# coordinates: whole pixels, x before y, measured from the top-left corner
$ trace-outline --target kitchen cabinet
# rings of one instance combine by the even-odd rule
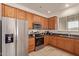
[[[17,10],[17,19],[26,20],[26,12],[22,10],[18,9]]]
[[[70,52],[73,53],[74,51],[74,39],[70,38],[66,38],[65,41],[65,50]]]
[[[41,23],[40,16],[34,14],[34,23],[42,24]]]
[[[1,13],[2,13],[1,9],[2,11],[2,6],[0,2],[0,19],[2,15]]]
[[[27,11],[27,14],[28,26],[30,30],[31,28],[32,30],[34,21],[33,16],[35,16],[31,13],[28,13]]]
[[[31,38],[29,38],[28,43],[28,52],[30,52],[34,51],[35,47],[35,38],[33,37]]]
[[[57,22],[56,24],[57,20],[57,17],[55,16],[50,18],[49,17],[48,25],[49,29],[54,30],[56,29]]]
[[[2,5],[2,16],[7,17],[16,18],[16,8],[14,8],[10,6],[3,4]]]
[[[79,49],[79,41],[75,40],[75,39],[62,36],[54,35],[52,36],[50,36],[50,42],[49,40],[50,45],[60,48],[69,52],[74,53],[77,55],[79,55],[79,51],[78,53]],[[75,42],[75,43],[74,44],[74,42]]]
[[[55,46],[56,46],[56,36],[52,36],[54,35],[50,36],[50,45]]]
[[[63,49],[69,52],[74,53],[74,39],[70,38],[62,37],[64,36],[60,36],[58,37],[57,35],[56,40],[56,47]]]
[[[56,38],[56,46],[59,48],[64,49],[65,47],[65,38],[58,36]]]
[[[47,29],[48,27],[48,20],[45,18],[41,16],[35,15],[34,16],[34,23],[36,23],[41,24],[42,28],[40,29]]]
[[[74,53],[79,56],[79,39],[75,39],[77,40],[74,40]]]
[[[44,17],[41,17],[41,21],[42,29],[45,29],[45,21]]]
[[[45,17],[43,21],[43,27],[44,29],[48,29],[48,21]]]
[[[29,29],[33,29],[33,23],[37,23],[41,24],[42,28],[40,29],[48,29],[48,22],[47,18],[40,16],[39,16],[35,14],[30,13],[20,9],[16,8],[3,4],[1,4],[2,6],[2,16],[6,17],[15,18],[21,20],[28,20],[28,25]]]
[[[44,46],[47,46],[49,43],[49,36],[44,36]]]

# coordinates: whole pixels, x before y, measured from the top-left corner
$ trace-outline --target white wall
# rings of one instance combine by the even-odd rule
[[[56,12],[51,15],[50,16],[50,17],[54,16],[58,16],[57,23],[57,30],[59,30],[59,17],[63,17],[68,16],[79,13],[79,5],[77,5],[70,8],[67,8],[67,9]]]
[[[52,15],[45,15],[41,13],[28,8],[23,6],[18,3],[5,3],[5,4],[18,8],[22,9],[26,11],[40,15],[48,18],[54,16],[63,17],[61,16],[65,17],[63,16],[68,16],[74,14],[79,13],[79,5],[75,5],[72,7],[68,7],[70,8],[65,9],[52,13]]]
[[[64,10],[63,10],[56,12],[51,15],[50,16],[50,17],[55,16],[62,17],[72,15],[78,13],[79,13],[79,5],[78,5],[71,7]]]

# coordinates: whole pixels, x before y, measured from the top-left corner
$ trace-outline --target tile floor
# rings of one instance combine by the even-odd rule
[[[47,46],[43,48],[37,51],[36,51],[29,53],[29,56],[75,56],[71,54],[64,51],[50,46]]]

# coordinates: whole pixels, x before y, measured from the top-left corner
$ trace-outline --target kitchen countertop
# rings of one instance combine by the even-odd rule
[[[54,34],[52,35],[54,35],[62,37],[67,38],[79,39],[79,35],[75,35],[69,34],[71,35],[67,34],[61,34],[57,33],[59,34],[56,33]]]
[[[49,30],[50,34],[46,34],[44,33],[41,35],[46,36],[54,36],[55,35],[67,38],[75,38],[79,39],[79,32],[68,32],[64,31],[66,32],[60,31],[50,31]],[[30,38],[36,37],[33,35],[29,35],[29,39]]]

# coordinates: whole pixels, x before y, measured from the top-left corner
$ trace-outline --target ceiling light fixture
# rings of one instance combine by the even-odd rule
[[[48,13],[51,13],[51,11],[48,11]]]
[[[51,13],[51,11],[48,11],[41,6],[39,8],[45,11],[47,11],[47,13]]]
[[[69,7],[69,4],[65,4],[66,7]]]

